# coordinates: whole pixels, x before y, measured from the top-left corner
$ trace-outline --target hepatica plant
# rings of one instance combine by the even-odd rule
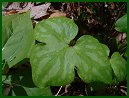
[[[34,37],[35,39],[38,43],[33,46],[30,57],[30,61],[32,68],[32,77],[35,84],[37,86],[40,88],[43,88],[47,86],[60,86],[65,85],[70,83],[74,80],[75,74],[75,67],[77,71],[77,73],[82,80],[87,83],[98,81],[98,82],[102,82],[108,84],[112,84],[113,80],[115,79],[119,82],[123,81],[126,77],[126,67],[127,63],[121,56],[118,52],[115,52],[109,59],[109,54],[110,50],[109,49],[106,45],[99,43],[99,41],[93,37],[89,35],[85,35],[81,37],[76,41],[75,45],[70,45],[70,42],[74,39],[78,32],[78,28],[76,24],[71,20],[67,18],[63,17],[56,17],[58,18],[53,18],[47,19],[42,21],[37,24],[34,30]]]
[[[33,28],[30,17],[29,13],[24,13],[26,14],[18,14],[6,16],[2,16],[2,60],[4,60],[8,63],[9,67],[10,68],[17,64],[19,62],[26,58],[29,58],[30,52],[31,49],[34,43],[32,32]]]

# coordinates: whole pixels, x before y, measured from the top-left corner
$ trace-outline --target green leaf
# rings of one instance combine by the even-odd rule
[[[120,32],[124,32],[123,33],[127,32],[127,14],[125,14],[125,15],[118,19],[115,24],[115,29]]]
[[[6,76],[4,75],[2,75],[2,81],[6,80]]]
[[[11,84],[9,85],[13,84],[17,84],[27,87],[31,88],[35,87],[34,82],[33,84],[32,77],[31,68],[29,67],[25,67],[25,69],[23,65],[22,68],[19,68],[15,69],[7,74],[6,75],[2,75],[2,82],[6,84]]]
[[[4,47],[4,46],[10,37],[13,32],[12,24],[12,20],[18,16],[17,14],[13,14],[15,15],[3,16],[2,17],[2,47]]]
[[[29,57],[30,53],[30,51],[34,43],[32,30],[33,30],[32,24],[31,22],[30,15],[29,13],[25,13],[23,14],[19,14],[6,16],[2,16],[2,48],[3,46],[2,51],[2,60],[8,61],[7,62],[9,66],[9,68],[10,68],[15,65],[22,60]]]
[[[114,52],[113,55],[112,55],[110,60],[112,68],[116,77],[117,81],[122,82],[125,78],[126,80],[127,72],[127,63],[125,59],[121,57],[121,56],[118,52]]]
[[[68,58],[68,54],[69,55],[73,56],[72,51],[70,54],[71,49],[68,44],[74,38],[77,33],[78,29],[77,27],[72,20],[68,19],[64,17],[59,17],[61,18],[52,18],[47,20],[41,21],[43,22],[38,23],[35,29],[35,39],[40,42],[46,43],[46,45],[42,44],[42,43],[35,45],[35,46],[32,50],[30,60],[32,67],[32,75],[34,83],[39,87],[42,87],[50,85],[56,86],[65,85],[71,82],[74,78],[74,66],[73,62],[69,62],[73,60],[72,58]],[[68,24],[70,25],[67,25]]]
[[[93,38],[92,36],[86,35],[84,36],[83,36],[79,39],[74,47],[73,47],[75,50],[78,58],[76,60],[78,61],[76,65],[77,66],[77,70],[78,74],[82,80],[88,83],[96,81],[103,82],[108,84],[111,83],[112,79],[112,71],[109,60],[108,61],[109,50],[107,46],[99,43],[97,39]]]
[[[41,89],[36,87],[34,88],[30,88],[22,86],[14,86],[12,90],[12,96],[51,96],[52,95],[50,87],[44,88]]]
[[[6,61],[4,59],[2,62],[2,74],[7,74],[9,71],[9,67]]]
[[[9,84],[10,86],[11,82],[11,76],[2,75],[2,83]]]
[[[104,83],[100,82],[92,82],[88,84],[92,89],[93,91],[97,91],[101,90],[101,91],[107,87],[108,85]]]
[[[9,2],[2,2],[2,6],[5,7],[7,7],[8,3]]]
[[[12,89],[12,96],[27,96],[27,92],[25,90],[22,86],[14,86]]]
[[[108,61],[109,50],[107,46],[99,43],[97,39],[93,38],[92,36],[86,35],[82,37],[76,42],[75,46],[69,46],[70,41],[77,35],[78,29],[78,28],[75,23],[71,20],[67,18],[63,17],[59,17],[57,18],[53,18],[41,21],[41,22],[37,24],[34,30],[35,32],[34,31],[35,40],[41,42],[37,44],[33,47],[30,58],[30,62],[32,66],[32,77],[34,82],[36,86],[42,88],[46,86],[59,86],[68,84],[72,82],[74,78],[75,73],[74,70],[75,66],[77,67],[77,71],[79,75],[82,80],[89,83],[90,82],[98,81],[110,84],[112,80],[112,71],[109,60]]]
[[[41,89],[36,87],[34,88],[28,88],[24,87],[25,91],[26,91],[28,96],[51,96],[52,95],[50,87],[43,88]]]
[[[123,55],[126,60],[127,60],[127,50],[125,50],[125,53]]]
[[[31,68],[30,67],[24,68],[23,69],[23,65],[22,68],[20,68],[16,70],[15,70],[7,75],[2,75],[2,83],[7,84],[12,86],[12,94],[10,95],[15,96],[48,96],[52,95],[50,87],[44,88],[40,89],[42,88],[35,87],[35,86],[32,80]]]
[[[41,3],[43,2],[36,2],[36,5]]]

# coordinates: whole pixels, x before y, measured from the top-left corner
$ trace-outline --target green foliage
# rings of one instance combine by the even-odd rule
[[[37,86],[42,88],[42,87],[50,85],[54,86],[65,85],[69,83],[71,83],[74,78],[74,52],[72,48],[68,45],[70,41],[74,38],[77,33],[78,28],[77,27],[72,20],[63,17],[61,18],[52,18],[41,22],[35,27],[34,34],[36,40],[43,43],[36,44],[33,49],[31,54],[30,61],[30,62],[32,66],[32,77],[34,81],[34,82]],[[46,45],[42,44],[45,43]]]
[[[43,2],[41,2],[36,2],[36,4],[39,4]]]
[[[89,35],[85,35],[78,39],[75,45],[74,46],[70,46],[69,44],[73,38],[77,35],[78,29],[78,28],[74,23],[73,21],[69,19],[64,17],[59,17],[61,18],[53,18],[41,21],[41,22],[37,24],[34,30],[34,36],[36,41],[40,42],[33,47],[32,52],[30,58],[30,62],[32,66],[32,77],[35,84],[37,86],[41,88],[48,86],[59,86],[68,84],[72,82],[74,78],[74,69],[76,65],[78,75],[79,75],[82,80],[88,83],[98,81],[98,82],[102,82],[107,84],[111,84],[112,82],[112,70],[110,62],[108,57],[110,52],[107,46],[103,44],[99,43],[99,41],[93,37]],[[125,70],[120,70],[123,71]]]
[[[127,14],[125,14],[125,15],[118,19],[115,24],[115,29],[120,32],[127,32]]]
[[[88,84],[90,87],[92,91],[97,91],[102,90],[108,86],[109,85],[102,82],[92,82]]]
[[[74,21],[65,17],[59,17],[47,19],[40,22],[36,25],[35,29],[33,29],[32,23],[30,18],[30,14],[28,12],[23,14],[18,14],[6,16],[2,16],[2,57],[3,67],[5,70],[2,76],[2,86],[8,85],[12,86],[10,94],[13,96],[19,96],[23,95],[32,96],[47,96],[52,95],[50,88],[50,86],[61,86],[69,84],[74,80],[75,74],[75,68],[79,76],[84,82],[88,83],[93,90],[98,90],[100,85],[103,88],[108,85],[113,84],[113,81],[116,80],[119,82],[121,82],[126,78],[127,74],[126,68],[127,64],[126,60],[117,52],[113,53],[114,54],[109,58],[110,49],[105,45],[100,43],[97,39],[89,35],[84,35],[76,41],[74,39],[78,32],[78,26],[74,22]],[[12,72],[8,69],[11,68],[15,65],[24,60],[26,58],[30,58],[31,68],[18,69]],[[122,32],[126,32],[127,27],[125,25],[127,22],[127,15],[126,15],[121,18],[116,22],[116,30]],[[34,44],[35,40],[38,43]],[[126,56],[128,54],[123,54]]]
[[[51,96],[52,94],[50,88],[50,87],[45,88],[41,89],[37,88],[38,87],[33,88],[29,88],[25,87],[21,86],[23,87],[19,86],[15,86],[12,91],[12,96]]]
[[[2,6],[5,7],[7,7],[8,3],[9,2],[2,2]]]
[[[44,88],[41,89],[35,86],[32,80],[31,74],[31,70],[29,66],[28,68],[20,68],[11,72],[6,75],[2,75],[2,84],[3,82],[4,86],[9,85],[13,88],[10,90],[10,95],[15,96],[48,96],[52,95],[51,92],[50,87]]]
[[[2,16],[2,60],[4,60],[8,63],[9,67],[10,68],[22,60],[26,58],[29,58],[31,48],[34,43],[32,31],[33,30],[32,23],[30,18],[30,14],[28,13],[24,13],[26,14],[18,14],[6,16]]]
[[[126,60],[122,58],[120,54],[118,52],[114,52],[110,60],[112,68],[115,74],[115,76],[118,82],[122,82],[126,77],[127,73],[127,64]]]

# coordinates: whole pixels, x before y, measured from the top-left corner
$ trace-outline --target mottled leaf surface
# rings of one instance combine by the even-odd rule
[[[29,13],[25,13],[23,14],[19,14],[6,16],[2,16],[2,60],[5,60],[8,64],[10,68],[22,60],[29,57],[31,48],[34,43],[32,30],[33,30],[32,24],[31,22],[30,15]]]
[[[98,81],[103,82],[109,84],[112,80],[112,72],[109,60],[108,61],[109,50],[107,46],[99,43],[97,39],[93,38],[92,36],[86,35],[84,36],[83,36],[78,40],[76,44],[73,48],[74,48],[78,57],[77,60],[78,61],[76,65],[77,66],[77,70],[78,74],[83,81],[84,79],[84,81],[89,83],[91,82]]]
[[[10,37],[13,32],[12,24],[12,20],[18,16],[15,14],[14,15],[4,16],[2,16],[2,48],[6,43],[7,41]]]
[[[110,63],[108,58],[109,52],[109,50],[107,46],[100,43],[99,42],[98,40],[91,36],[87,35],[84,36],[78,39],[78,40],[74,46],[69,46],[70,41],[77,35],[78,29],[78,28],[75,23],[71,20],[67,18],[63,17],[59,17],[57,18],[53,18],[41,21],[41,22],[36,25],[34,33],[35,40],[36,40],[41,43],[39,43],[34,46],[31,53],[30,62],[32,66],[32,77],[35,84],[37,86],[41,88],[45,86],[59,86],[68,84],[72,82],[73,81],[75,72],[73,71],[76,65],[78,74],[82,80],[89,83],[89,82],[98,81],[110,84],[112,81],[112,71]]]
[[[122,57],[118,52],[117,52],[113,53],[113,54],[110,60],[111,64],[113,70],[117,80],[120,82],[121,82],[126,78],[127,74],[127,61],[123,58]]]
[[[40,42],[44,42],[42,43],[36,44],[32,51],[30,60],[32,67],[32,75],[34,82],[38,87],[42,87],[50,85],[54,86],[65,85],[71,82],[74,78],[74,61],[73,56],[74,58],[74,53],[71,47],[70,49],[68,43],[74,38],[77,33],[78,29],[77,27],[72,20],[63,17],[61,18],[53,18],[46,20],[44,20],[38,24],[37,25],[35,29],[35,39],[39,41]],[[45,43],[46,43],[46,45],[42,44]]]

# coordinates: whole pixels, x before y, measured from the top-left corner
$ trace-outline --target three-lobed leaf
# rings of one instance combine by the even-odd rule
[[[75,36],[77,33],[78,28],[77,27],[72,20],[63,17],[61,18],[52,18],[48,20],[45,20],[41,22],[38,24],[37,25],[35,29],[35,39],[40,42],[42,42],[43,43],[36,44],[32,50],[30,60],[32,67],[32,75],[34,83],[39,87],[43,87],[48,85],[57,86],[61,85],[65,85],[71,82],[74,78],[74,64],[75,63],[71,62],[75,60],[73,58],[74,54],[72,54],[71,49],[68,44]],[[46,43],[46,45],[42,44],[45,43]],[[69,55],[71,56],[73,57],[69,57]],[[68,24],[70,25],[67,25]],[[75,33],[72,33],[73,32]]]
[[[65,85],[70,83],[73,81],[75,73],[74,71],[75,65],[77,68],[77,72],[80,77],[83,81],[88,82],[88,83],[96,81],[103,82],[108,84],[112,82],[112,69],[108,58],[109,52],[109,50],[107,46],[100,43],[99,42],[98,40],[91,36],[87,35],[84,36],[79,39],[78,40],[74,46],[69,46],[70,41],[76,36],[78,31],[78,27],[74,23],[73,21],[69,19],[64,17],[59,17],[61,18],[53,18],[45,20],[44,20],[36,25],[34,33],[35,40],[41,42],[37,44],[33,47],[30,58],[30,62],[32,66],[32,77],[35,84],[37,86],[41,88],[45,86],[56,86]]]

